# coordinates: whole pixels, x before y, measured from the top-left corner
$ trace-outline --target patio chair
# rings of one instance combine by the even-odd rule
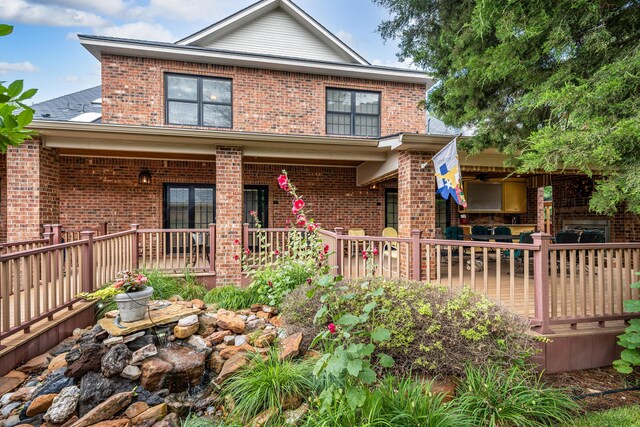
[[[520,249],[516,249],[514,252],[514,256],[516,263],[514,271],[514,274],[518,272],[521,268],[524,276],[524,250]],[[533,240],[532,236],[533,232],[521,232],[519,236],[519,243],[524,244],[533,244]],[[530,268],[534,265],[531,263]]]
[[[494,235],[497,236],[511,236],[512,232],[510,228],[506,226],[499,226],[494,229]],[[496,236],[495,241],[501,243],[512,243],[512,241],[511,237],[497,237]]]
[[[361,228],[350,228],[348,231],[348,236],[366,236],[365,230]],[[359,242],[355,241],[351,241],[350,240],[349,245],[351,248],[351,255],[354,256],[356,255],[356,250],[355,250]],[[344,250],[346,255],[348,252],[347,247],[346,245]]]
[[[578,243],[579,241],[579,234],[573,231],[565,230],[566,231],[561,231],[556,234],[555,239],[555,243],[558,244],[571,244]]]
[[[471,230],[471,234],[473,235],[482,236],[486,236],[491,235],[491,232],[489,228],[485,226],[481,225],[474,225]],[[472,238],[473,240],[478,241],[482,241],[486,242],[487,240],[484,239]]]
[[[462,227],[458,226],[449,226],[445,228],[445,240],[463,240],[463,236],[464,232]],[[441,259],[444,261],[448,261],[448,256],[449,252],[448,249],[441,249]],[[458,247],[453,247],[451,251],[452,257],[460,255]]]
[[[579,241],[581,243],[588,244],[601,243],[605,243],[605,237],[604,233],[600,230],[586,230],[581,233]]]
[[[396,258],[397,256],[398,245],[397,242],[393,242],[389,243],[385,243],[383,250],[383,255],[385,256],[389,255],[389,247],[391,251],[390,254],[392,258]],[[392,227],[387,227],[383,229],[382,234],[383,237],[396,238],[398,237],[398,233],[396,229]]]
[[[200,253],[207,262],[210,262],[209,254],[210,250],[209,241],[203,233],[198,233],[192,232],[191,237],[193,244],[193,250],[190,254],[191,262],[192,266],[196,265],[199,257],[198,252]]]

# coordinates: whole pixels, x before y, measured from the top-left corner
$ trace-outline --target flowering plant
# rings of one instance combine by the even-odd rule
[[[93,292],[80,294],[81,297],[91,300],[107,300],[114,297],[117,294],[142,291],[147,287],[148,279],[146,275],[133,271],[127,271],[118,272],[114,283],[108,286],[105,286]]]

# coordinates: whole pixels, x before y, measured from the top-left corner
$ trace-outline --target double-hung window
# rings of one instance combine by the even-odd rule
[[[326,95],[326,128],[327,134],[342,135],[349,135],[371,137],[376,137],[380,136],[380,93],[376,92],[356,91],[332,88],[328,88]]]
[[[173,74],[166,74],[165,81],[165,94],[166,102],[165,107],[167,124],[227,128],[232,128],[232,83],[230,79],[202,77]]]

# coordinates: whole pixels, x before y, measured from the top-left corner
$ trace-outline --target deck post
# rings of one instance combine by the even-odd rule
[[[212,223],[209,226],[209,264],[210,262],[209,269],[210,274],[215,272],[215,267],[216,245],[216,224]]]
[[[549,244],[551,235],[544,233],[533,233],[532,237],[534,245],[539,246],[540,250],[533,251],[533,257],[535,296],[535,316],[536,320],[540,321],[540,332],[544,334],[552,334],[553,332],[550,326],[549,277],[548,271],[549,267]]]
[[[45,234],[52,233],[52,228],[51,224],[45,224],[41,227],[43,227],[43,238],[49,238],[45,236],[47,235]],[[50,244],[51,244],[51,242],[47,243]]]
[[[337,270],[336,274],[341,276],[343,268],[343,258],[344,256],[342,246],[342,241],[341,237],[344,233],[344,227],[337,227],[334,229],[336,236],[336,264]]]
[[[51,227],[53,235],[53,245],[63,243],[62,234],[62,225],[60,224],[52,224]]]
[[[132,241],[131,242],[132,260],[131,258],[132,266],[133,271],[139,269],[138,251],[139,253],[139,233],[138,235],[139,224],[131,224]],[[105,236],[106,234],[106,223],[105,221],[104,226]]]
[[[98,235],[102,236],[107,235],[107,227],[108,223],[106,222],[101,222],[98,227]]]
[[[94,272],[93,249],[93,240],[95,232],[93,231],[82,231],[81,236],[83,240],[86,240],[86,244],[83,248],[83,252],[82,269],[83,269],[82,286],[83,292],[92,292],[94,289]]]
[[[416,281],[421,281],[421,250],[420,246],[421,230],[411,230],[412,246],[412,279]]]

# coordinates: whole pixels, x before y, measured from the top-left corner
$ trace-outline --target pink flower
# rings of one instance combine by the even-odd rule
[[[376,255],[378,255],[379,251],[378,252],[378,248],[374,248],[373,250],[373,254]]]
[[[307,278],[306,282],[310,285],[312,283],[312,279],[311,278]]]
[[[275,256],[279,256],[280,254],[279,250],[275,250],[274,253]]]
[[[337,332],[337,328],[335,324],[331,323],[327,325],[328,329],[331,334],[335,334]]]
[[[273,285],[272,281],[268,281],[268,283],[267,283],[269,287],[273,287]]]
[[[324,255],[325,253],[326,255],[329,251],[329,249],[330,249],[328,244],[325,244],[323,248]]]
[[[304,208],[305,204],[305,202],[301,199],[297,199],[293,201],[293,205],[292,212],[295,214],[297,214],[300,210]]]
[[[238,261],[239,259],[239,254],[238,256],[237,254],[233,256],[234,260]]]
[[[368,257],[367,253],[366,251],[362,251],[362,256],[364,260],[365,258],[365,261]]]
[[[314,223],[309,223],[307,226],[308,231],[310,232],[314,232],[317,228],[316,224]]]
[[[324,260],[324,254],[322,253],[320,254],[319,255],[319,259],[320,261]]]
[[[257,217],[258,213],[257,211],[253,210],[252,210],[249,212],[250,216],[255,217]]]
[[[236,245],[239,245],[240,243],[239,239],[235,239],[233,243]]]
[[[287,176],[285,174],[281,174],[278,178],[278,183],[280,188],[286,191],[290,190],[289,189],[289,185]]]
[[[307,224],[306,220],[306,216],[303,214],[299,214],[297,217],[297,224],[298,226],[303,227]]]
[[[246,250],[244,251],[246,255],[250,255],[251,251],[247,248],[248,249],[244,249]]]

